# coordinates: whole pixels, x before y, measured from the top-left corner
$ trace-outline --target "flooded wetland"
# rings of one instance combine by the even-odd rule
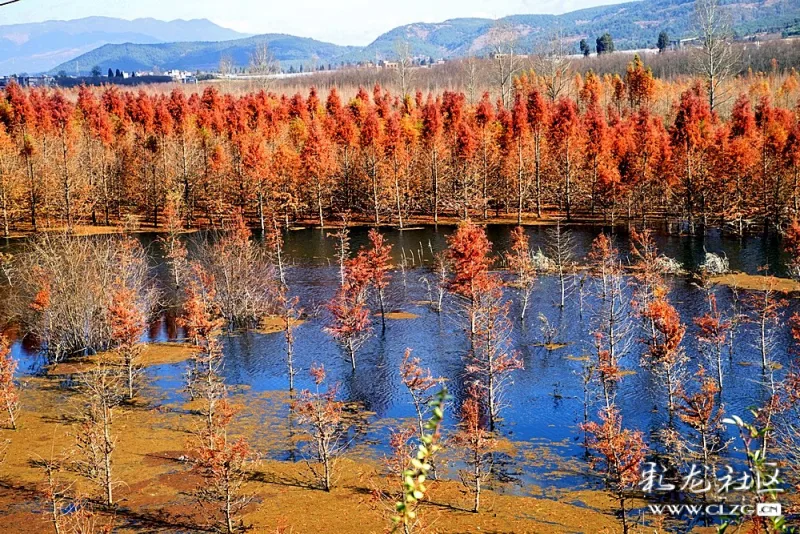
[[[246,437],[252,453],[244,486],[251,498],[242,506],[242,520],[259,532],[353,531],[345,516],[356,512],[363,518],[359,532],[382,532],[391,513],[392,476],[385,466],[394,453],[391,432],[417,425],[417,412],[401,371],[407,349],[449,391],[442,428],[444,448],[436,462],[424,522],[437,531],[572,532],[616,532],[619,528],[616,500],[593,468],[585,427],[605,405],[605,387],[594,381],[599,341],[602,275],[592,266],[595,240],[605,229],[580,226],[562,229],[570,239],[570,264],[563,277],[565,299],[561,307],[562,279],[551,269],[537,271],[523,319],[521,295],[508,259],[513,247],[512,226],[490,225],[485,230],[491,246],[491,272],[502,280],[500,313],[508,316],[503,343],[520,364],[505,376],[495,399],[497,416],[480,514],[471,514],[472,494],[459,482],[466,464],[450,437],[459,432],[462,406],[470,399],[475,372],[468,365],[473,353],[464,299],[446,291],[438,305],[437,263],[457,227],[444,226],[382,232],[392,250],[384,295],[385,321],[376,305],[369,308],[370,334],[357,346],[355,370],[346,350],[330,333],[331,302],[342,282],[335,229],[295,229],[283,234],[283,270],[290,297],[297,297],[296,318],[292,319],[293,373],[290,392],[285,325],[278,314],[263,318],[257,328],[226,328],[219,339],[223,356],[219,371],[236,414],[226,433]],[[671,302],[687,332],[680,343],[682,358],[674,377],[692,391],[700,369],[723,382],[715,397],[725,416],[747,417],[751,408],[765,405],[791,370],[795,347],[788,321],[797,308],[780,239],[758,236],[735,238],[712,233],[704,237],[652,235],[658,253],[679,263],[681,268],[663,275]],[[140,393],[118,411],[113,425],[120,429],[115,446],[116,508],[97,511],[96,523],[113,521],[119,532],[193,531],[206,523],[206,514],[196,508],[192,489],[200,482],[184,451],[197,426],[198,400],[187,393],[187,375],[196,354],[179,309],[166,304],[149,325],[139,362],[144,374]],[[32,338],[12,343],[12,355],[19,359],[21,420],[6,449],[1,494],[2,521],[21,531],[46,531],[48,519],[40,460],[67,453],[77,425],[74,381],[104,354],[63,357],[54,365]],[[664,431],[685,424],[669,409],[663,373],[648,363],[647,322],[636,310],[641,282],[627,232],[609,234],[623,270],[618,298],[625,310],[615,341],[617,367],[612,396],[626,429],[639,431],[649,446],[649,459],[667,457],[670,445]],[[308,432],[298,420],[298,395],[317,386],[309,370],[322,364],[351,424],[341,440],[332,492],[317,490]],[[784,299],[769,324],[769,360],[764,368],[758,328],[747,294],[758,294],[766,275],[775,275],[775,298]],[[698,318],[706,314],[713,293],[716,308],[733,322],[717,362],[697,336]],[[628,503],[630,518],[641,531],[714,531],[697,520],[670,520],[660,525],[640,513],[653,498],[633,489]],[[156,235],[139,234],[163,303],[181,301],[172,287],[163,244]],[[747,462],[735,426],[718,425],[718,463],[741,467]],[[532,255],[553,256],[553,228],[535,225],[524,230]],[[731,274],[700,277],[708,252],[726,260]],[[93,489],[75,473],[64,470],[61,483],[90,499]],[[351,255],[370,244],[366,228],[352,227],[348,233]],[[190,258],[201,237],[186,233]],[[22,251],[26,245],[15,241],[8,250]]]

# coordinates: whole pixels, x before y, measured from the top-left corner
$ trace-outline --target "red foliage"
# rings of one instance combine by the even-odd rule
[[[296,404],[296,409],[300,423],[306,426],[313,441],[312,446],[313,455],[321,470],[314,472],[321,484],[323,490],[330,491],[333,483],[332,479],[336,457],[341,453],[343,445],[340,440],[347,426],[344,422],[344,403],[337,400],[338,390],[337,385],[329,386],[324,391],[321,387],[327,375],[323,366],[312,365],[310,372],[316,386],[315,391],[306,390],[302,391]]]
[[[371,246],[364,254],[366,266],[369,273],[369,277],[371,285],[381,292],[388,286],[389,280],[388,273],[391,268],[391,245],[387,244],[383,235],[375,229],[370,229],[368,236]]]
[[[203,478],[203,482],[195,492],[200,502],[211,506],[203,506],[203,510],[217,523],[222,525],[222,531],[231,533],[239,530],[239,515],[243,509],[252,499],[249,495],[245,495],[242,490],[249,476],[245,465],[252,457],[249,444],[243,436],[234,441],[229,438],[227,429],[236,411],[223,398],[216,407],[212,429],[208,435],[202,435],[195,443],[190,453],[193,462],[192,471]]]
[[[331,317],[331,321],[325,330],[330,336],[346,350],[353,370],[357,369],[355,353],[368,338],[372,330],[370,311],[366,305],[365,298],[365,291],[369,280],[370,272],[362,257],[356,257],[348,263],[345,276],[345,283],[339,289],[334,297],[326,306]]]
[[[38,313],[45,313],[50,308],[51,302],[51,283],[46,277],[41,280],[41,287],[34,296],[29,306],[33,310]]]
[[[120,346],[128,349],[139,343],[146,326],[146,319],[141,310],[135,291],[118,283],[112,297],[112,302],[109,308],[111,335],[111,340]]]
[[[730,320],[723,320],[718,310],[716,298],[713,294],[710,297],[710,304],[711,310],[702,316],[693,320],[698,329],[697,337],[700,342],[716,345],[722,345],[726,340],[728,332],[732,326]]]
[[[685,146],[687,150],[704,146],[711,141],[712,116],[708,101],[702,90],[695,87],[682,92],[677,108],[677,112],[672,129],[672,137],[678,146]]]
[[[680,345],[687,328],[681,322],[678,312],[662,295],[657,295],[655,299],[641,312],[644,317],[651,320],[656,330],[656,337],[649,341],[649,356],[655,364],[672,364],[680,355]]]
[[[600,423],[592,422],[581,426],[590,436],[590,447],[600,455],[594,460],[593,465],[597,470],[605,476],[609,485],[615,493],[620,493],[627,489],[635,486],[641,479],[641,466],[647,452],[647,447],[644,443],[642,433],[638,431],[632,431],[622,428],[622,418],[617,408],[613,406],[600,412]]]
[[[722,410],[717,404],[716,400],[720,389],[714,380],[706,376],[702,366],[695,377],[700,386],[698,391],[691,395],[683,391],[679,391],[679,397],[682,402],[678,407],[678,416],[685,423],[706,437],[713,431],[720,421],[723,414]]]
[[[18,213],[27,207],[32,228],[55,211],[66,213],[69,224],[76,218],[97,223],[96,210],[102,205],[109,224],[151,209],[157,225],[157,211],[178,185],[187,222],[200,222],[204,214],[212,227],[235,208],[261,220],[265,210],[282,209],[285,223],[315,217],[323,227],[327,216],[345,208],[358,216],[374,215],[377,223],[387,211],[400,222],[403,217],[457,215],[464,219],[515,205],[521,222],[524,212],[601,216],[610,222],[666,214],[670,221],[719,225],[735,224],[740,235],[757,221],[781,231],[800,209],[800,124],[788,103],[797,88],[794,75],[781,84],[765,84],[754,75],[749,95],[738,96],[728,120],[712,112],[702,83],[656,82],[641,58],[634,58],[624,76],[576,76],[577,99],[551,87],[546,75],[522,75],[514,83],[513,103],[494,102],[484,93],[473,105],[462,92],[448,90],[438,94],[396,95],[377,84],[370,92],[362,87],[351,101],[346,102],[332,89],[323,103],[316,88],[289,96],[260,91],[239,95],[223,94],[215,86],[187,96],[180,89],[163,96],[109,86],[98,92],[83,86],[73,94],[40,89],[24,90],[13,82],[4,90],[0,116],[13,142],[0,150],[19,168],[10,178],[9,225],[28,230]],[[59,177],[63,195],[53,204],[49,189]],[[58,136],[61,146],[54,147],[49,137]],[[88,172],[75,172],[89,162]],[[51,159],[61,168],[49,169]]]
[[[200,340],[206,340],[214,336],[217,331],[221,328],[222,324],[218,307],[214,301],[216,294],[213,277],[200,267],[195,265],[193,275],[185,289],[185,301],[183,307],[183,315],[179,320],[179,325],[185,328],[188,336],[195,344],[199,344]]]
[[[442,131],[442,116],[438,104],[434,101],[433,96],[429,94],[426,102],[422,110],[422,138],[425,143],[429,145],[435,144],[440,138]]]
[[[507,260],[509,268],[516,273],[518,283],[522,285],[526,286],[534,281],[536,276],[535,266],[532,260],[529,239],[523,227],[517,226],[511,231],[511,244],[510,251],[507,255]]]
[[[483,229],[470,222],[464,222],[459,225],[455,233],[449,237],[447,255],[452,267],[453,276],[450,282],[450,290],[474,302],[478,297],[479,293],[487,290],[496,285],[496,281],[489,275],[491,245]]]
[[[793,219],[786,229],[784,237],[784,248],[789,255],[790,256],[789,263],[795,277],[800,277],[800,223],[797,219]]]
[[[631,107],[646,106],[652,100],[655,94],[655,82],[651,70],[645,67],[638,54],[636,54],[632,62],[628,65],[625,78],[625,82],[628,92],[629,100]]]

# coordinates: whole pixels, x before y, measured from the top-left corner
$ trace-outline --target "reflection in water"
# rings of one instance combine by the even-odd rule
[[[399,378],[399,365],[408,346],[436,376],[446,377],[456,405],[460,403],[464,386],[464,362],[469,346],[453,301],[446,299],[444,312],[438,315],[425,304],[428,290],[420,278],[429,274],[434,253],[444,249],[451,226],[402,232],[387,231],[387,238],[394,246],[393,255],[396,263],[406,256],[406,271],[393,270],[387,309],[410,311],[419,318],[390,320],[383,334],[376,319],[376,332],[358,353],[359,367],[354,374],[336,344],[321,330],[326,321],[321,305],[332,297],[338,282],[338,270],[327,260],[334,255],[333,240],[317,229],[290,231],[286,237],[287,254],[294,263],[287,274],[289,286],[310,318],[295,329],[296,388],[311,387],[307,371],[313,363],[324,363],[332,380],[340,383],[344,399],[362,402],[365,408],[383,420],[414,417],[409,397]],[[577,426],[583,419],[582,357],[590,353],[592,297],[584,290],[582,310],[578,291],[572,293],[564,309],[555,305],[559,299],[558,281],[550,276],[538,280],[524,325],[515,320],[512,341],[524,362],[525,370],[514,373],[514,382],[506,391],[501,432],[530,448],[546,440],[567,458],[582,458],[582,438]],[[660,251],[692,269],[702,262],[706,251],[726,254],[733,269],[755,274],[763,264],[777,275],[785,274],[785,259],[778,240],[772,237],[733,238],[714,233],[703,237],[655,236]],[[288,385],[283,334],[241,333],[224,338],[226,359],[224,373],[229,384],[248,385],[254,392],[285,391]],[[668,422],[662,384],[639,365],[642,344],[633,342],[633,350],[619,363],[630,372],[621,382],[616,399],[627,424],[653,436]],[[753,325],[743,324],[737,335],[733,358],[724,361],[725,385],[721,398],[728,414],[745,414],[748,407],[763,402],[768,394],[763,386],[758,351],[748,340],[753,339]],[[704,362],[694,341],[692,320],[704,311],[703,293],[685,277],[672,278],[671,300],[689,330],[683,344],[689,359],[687,371],[691,377]],[[182,365],[169,365],[150,370],[169,398],[181,398]],[[148,336],[158,342],[182,337],[173,315],[166,315],[153,323]],[[774,360],[784,368],[775,372],[779,379],[789,366],[789,331],[781,331],[776,342]],[[488,233],[497,255],[503,253],[509,241],[510,226],[488,226]],[[14,344],[15,355],[25,358],[24,372],[36,371],[35,344],[26,341]],[[600,228],[574,228],[578,257],[582,259]],[[565,469],[561,479],[547,478],[547,484],[573,488],[585,483],[582,474]],[[567,346],[552,350],[542,347],[540,313],[554,330],[554,340]],[[543,484],[542,476],[553,467],[543,460],[525,471],[524,481]],[[545,227],[529,227],[532,249],[545,246]],[[352,229],[353,251],[367,243],[367,228]],[[719,286],[717,296],[721,309],[730,308],[732,291]],[[386,448],[384,425],[376,425],[381,428],[367,437]],[[627,235],[618,234],[615,243],[624,254],[628,249]],[[283,455],[288,459],[297,458],[292,444]],[[792,302],[784,313],[787,318],[797,306]],[[290,418],[287,405],[279,416]],[[520,316],[515,306],[510,317]]]

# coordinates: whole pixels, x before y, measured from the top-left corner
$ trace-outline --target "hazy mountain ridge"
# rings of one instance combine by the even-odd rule
[[[244,37],[241,33],[221,27],[206,19],[161,21],[151,18],[127,20],[105,17],[89,17],[68,21],[50,21],[0,26],[0,73],[39,72],[49,70],[68,60],[109,43],[158,43],[178,41],[223,41]]]
[[[84,72],[97,65],[104,71],[110,68],[128,71],[149,70],[154,68],[211,71],[217,69],[223,57],[230,57],[237,66],[248,66],[251,55],[258,45],[266,42],[273,57],[284,63],[303,63],[315,60],[325,64],[358,50],[354,47],[340,46],[311,39],[282,34],[267,34],[238,40],[218,42],[187,42],[152,44],[127,43],[119,45],[105,45],[59,66],[52,71],[64,70],[69,73],[77,69]]]
[[[577,42],[584,37],[593,46],[596,38],[606,31],[612,33],[617,49],[633,49],[655,46],[659,32],[665,29],[672,38],[684,38],[692,35],[694,12],[694,0],[644,0],[644,1],[594,7],[558,15],[512,15],[495,21],[490,19],[454,19],[435,24],[417,23],[396,28],[379,37],[362,51],[363,58],[394,57],[395,43],[400,39],[408,40],[414,53],[446,58],[486,52],[490,46],[490,33],[498,25],[511,29],[518,35],[517,42],[519,50],[532,51],[543,48],[559,33],[565,44],[577,51]],[[763,32],[780,32],[800,22],[800,3],[795,0],[729,0],[724,3],[731,16],[735,32],[740,36]]]
[[[517,50],[524,52],[543,50],[559,33],[569,52],[577,52],[577,42],[584,37],[593,46],[596,38],[605,32],[611,32],[617,49],[634,49],[654,46],[661,31],[666,30],[673,39],[693,36],[694,0],[644,0],[613,5],[588,8],[560,15],[513,15],[497,20],[474,18],[458,18],[436,23],[416,23],[398,27],[386,32],[366,47],[348,47],[290,35],[270,34],[221,43],[205,41],[143,45],[132,39],[130,43],[104,46],[60,65],[51,71],[87,71],[96,65],[104,69],[149,70],[156,66],[162,69],[215,70],[221,57],[230,56],[238,67],[246,67],[250,56],[259,42],[267,41],[272,53],[285,66],[303,64],[309,65],[387,59],[395,59],[397,42],[401,40],[408,41],[413,55],[437,58],[451,58],[474,54],[483,54],[491,49],[493,31],[499,25],[516,34]],[[794,0],[722,0],[731,15],[735,32],[740,36],[764,33],[789,31],[800,26],[800,1]]]

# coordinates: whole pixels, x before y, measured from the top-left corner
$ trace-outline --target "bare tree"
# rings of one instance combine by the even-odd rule
[[[775,351],[778,329],[783,321],[783,311],[788,302],[776,288],[776,279],[770,276],[766,276],[762,290],[750,292],[744,297],[744,303],[747,314],[747,321],[753,325],[757,333],[753,338],[753,345],[760,355],[762,364],[762,372],[765,376],[769,373],[769,384],[774,390],[774,382],[773,373],[775,366],[773,359]]]
[[[219,66],[218,67],[220,75],[225,78],[233,74],[235,66],[232,57],[228,55],[225,55],[220,58]]]
[[[729,16],[722,7],[719,0],[696,0],[695,5],[695,23],[700,43],[695,55],[696,70],[706,79],[710,109],[714,110],[719,105],[727,100],[723,82],[734,73],[734,68],[738,60],[738,52],[730,45],[733,33]]]
[[[18,389],[14,379],[15,372],[17,368],[18,362],[13,358],[8,340],[5,336],[0,335],[0,409],[6,412],[7,416],[5,417],[8,427],[13,430],[17,430],[17,418],[20,406]]]
[[[204,426],[199,430],[199,434],[207,439],[210,447],[214,447],[213,442],[216,437],[216,422],[219,417],[218,413],[227,396],[227,392],[222,374],[224,363],[222,348],[216,337],[210,336],[205,342],[201,351],[194,354],[193,363],[187,374],[187,389],[194,398],[200,399],[201,405],[198,411],[204,421]]]
[[[315,391],[305,390],[301,393],[297,407],[300,424],[305,427],[310,437],[309,449],[315,465],[309,460],[308,464],[324,491],[331,491],[336,464],[338,459],[345,447],[344,440],[347,434],[348,426],[344,419],[344,402],[337,400],[338,390],[338,385],[330,385],[323,391],[320,386],[325,381],[326,373],[324,367],[312,365],[310,372],[316,387]]]
[[[118,483],[113,479],[112,462],[112,455],[116,447],[116,438],[113,434],[112,427],[115,411],[124,398],[124,379],[119,370],[102,361],[80,377],[80,387],[85,403],[84,419],[77,434],[77,448],[83,457],[78,463],[79,471],[87,478],[93,482],[103,491],[105,504],[109,506],[113,505],[113,487]]]
[[[517,226],[511,233],[511,244],[510,251],[506,253],[507,262],[510,269],[514,274],[513,284],[519,296],[520,314],[520,321],[524,323],[525,315],[536,280],[536,266],[530,248],[528,237],[521,226]]]
[[[411,357],[412,349],[407,348],[400,369],[400,374],[403,383],[410,393],[417,417],[419,436],[424,435],[425,420],[430,410],[430,402],[434,399],[434,394],[430,390],[438,384],[443,382],[443,378],[433,377],[429,368],[423,368],[420,359]]]
[[[280,69],[279,61],[278,63],[272,54],[266,41],[259,42],[250,56],[250,60],[248,70],[249,74],[257,77],[257,82],[261,89],[267,89],[271,83],[270,75],[277,73]]]
[[[559,30],[537,56],[534,62],[535,71],[540,75],[545,86],[548,98],[553,102],[559,98],[572,81],[569,76],[571,65],[564,47],[563,39]]]
[[[607,410],[611,409],[614,402],[615,384],[622,378],[619,361],[631,351],[632,339],[630,300],[627,289],[628,285],[618,251],[605,234],[600,234],[594,241],[588,256],[590,271],[594,278],[594,289],[596,304],[592,321],[597,374],[600,381]]]
[[[221,234],[217,240],[206,239],[198,245],[197,262],[211,277],[215,291],[215,301],[229,329],[258,327],[263,317],[273,312],[275,299],[279,285],[276,281],[280,273],[271,260],[271,251],[268,246],[251,238],[251,234],[242,217],[236,215],[225,233]]]
[[[490,56],[494,64],[495,81],[499,89],[500,95],[504,106],[510,107],[513,90],[513,80],[522,65],[518,56],[518,34],[514,28],[499,21],[489,32],[489,42]]]
[[[51,444],[51,452],[49,458],[45,458],[38,455],[31,460],[31,465],[40,470],[43,474],[44,482],[41,491],[43,499],[46,500],[47,510],[47,521],[52,524],[55,534],[61,534],[66,531],[65,527],[64,512],[70,500],[69,494],[75,484],[74,480],[70,482],[65,481],[62,473],[66,470],[69,456],[73,451],[64,451],[59,455],[55,456],[55,438]]]
[[[409,95],[410,86],[412,79],[413,72],[411,69],[413,65],[413,59],[411,53],[411,49],[409,41],[405,39],[400,39],[394,43],[394,50],[397,57],[397,73],[398,83],[401,89],[403,99]]]
[[[479,89],[478,84],[478,79],[479,65],[478,60],[471,52],[462,62],[464,72],[465,80],[464,84],[467,92],[470,104],[474,104],[476,101],[476,96]]]
[[[281,314],[284,337],[286,345],[286,356],[287,372],[289,380],[289,389],[290,393],[294,393],[294,378],[296,371],[294,364],[294,349],[295,339],[294,330],[302,315],[303,311],[298,307],[299,299],[297,296],[292,297],[288,295],[288,289],[280,292],[278,299],[278,308]]]
[[[555,227],[548,229],[547,234],[547,249],[550,260],[549,267],[559,276],[560,290],[560,300],[559,305],[563,308],[565,304],[567,278],[574,265],[575,243],[572,233],[568,230],[564,230],[559,219]]]
[[[14,269],[19,275],[9,302],[19,318],[24,331],[40,340],[48,356],[56,360],[71,356],[109,349],[113,341],[110,309],[113,305],[114,284],[122,284],[132,292],[132,300],[145,316],[155,309],[158,293],[153,283],[144,247],[131,238],[110,238],[86,239],[81,237],[64,235],[60,236],[44,236],[29,243],[25,252],[15,257]]]
[[[500,419],[500,411],[507,406],[504,394],[513,382],[512,371],[523,369],[523,363],[518,354],[510,349],[512,325],[508,317],[511,301],[503,301],[503,292],[498,286],[481,292],[474,308],[475,326],[473,337],[473,348],[470,359],[467,363],[466,370],[474,380],[473,384],[480,394],[479,398],[487,404],[485,409],[490,431],[494,432]]]

